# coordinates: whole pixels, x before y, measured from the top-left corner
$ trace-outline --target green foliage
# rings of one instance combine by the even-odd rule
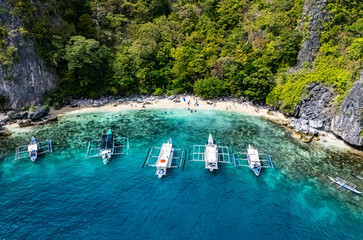
[[[362,37],[363,31],[363,19],[361,18],[363,10],[363,5],[354,0],[348,1],[339,1],[329,0],[327,8],[332,13],[333,19],[325,24],[324,29],[321,33],[321,40],[322,44],[317,55],[316,59],[312,64],[312,68],[307,66],[297,73],[287,73],[277,74],[275,78],[277,85],[269,95],[266,100],[267,104],[282,108],[283,111],[291,114],[297,105],[306,94],[306,87],[313,82],[319,82],[332,87],[337,95],[334,101],[336,111],[339,111],[341,102],[353,85],[354,82],[358,77],[363,57],[363,41]]]
[[[363,38],[356,38],[358,39],[354,39],[352,43],[348,48],[348,53],[350,58],[354,60],[362,61],[363,59]]]
[[[161,95],[163,93],[163,89],[159,88],[156,88],[153,94],[154,95]]]
[[[226,88],[225,83],[221,80],[215,77],[207,77],[209,78],[201,79],[197,80],[194,84],[193,89],[194,89],[194,93],[204,98],[211,98],[215,97],[220,96],[226,93]]]
[[[334,88],[339,95],[337,105],[351,86],[361,66],[363,53],[362,38],[363,31],[362,6],[358,0],[341,1],[329,0],[327,8],[332,14],[333,19],[327,22],[320,34],[322,44],[315,61],[296,73],[286,73],[287,69],[295,66],[300,48],[307,26],[299,27],[305,0],[271,0],[267,1],[229,0],[184,0],[172,1],[172,8],[167,0],[90,0],[86,1],[66,0],[62,1],[48,0],[45,5],[41,1],[19,0],[9,0],[14,8],[14,13],[21,17],[25,24],[24,35],[35,40],[38,52],[46,60],[47,64],[55,68],[59,76],[59,88],[48,96],[48,104],[61,105],[70,97],[78,97],[83,96],[95,98],[105,94],[124,95],[135,93],[172,94],[192,92],[204,97],[211,97],[227,94],[242,96],[282,108],[287,112],[291,112],[304,95],[306,86],[312,82],[321,82]],[[16,50],[3,43],[7,50],[0,50],[0,61],[10,60]],[[0,28],[1,35],[7,34]]]
[[[44,104],[50,106],[58,107],[66,104],[68,99],[68,95],[67,91],[62,88],[54,88],[47,94],[46,99]]]
[[[5,26],[0,26],[0,66],[4,66],[9,67],[13,65],[18,60],[17,57],[17,49],[13,46],[10,45],[7,40],[8,32],[8,31]]]
[[[65,47],[65,53],[64,58],[68,63],[68,70],[72,77],[74,82],[87,92],[89,90],[100,92],[102,89],[97,88],[103,86],[103,81],[100,81],[107,73],[108,62],[110,58],[110,49],[105,46],[104,45],[100,46],[99,42],[93,39],[87,39],[82,36],[73,36]]]
[[[29,108],[29,113],[34,113],[35,109],[35,108],[32,104]]]
[[[89,38],[93,38],[95,35],[95,30],[91,16],[88,14],[84,14],[79,17],[79,20],[77,24],[77,30],[81,35],[86,37]]]
[[[334,57],[324,59],[325,61],[317,62],[316,66],[312,70],[308,69],[304,69],[297,73],[285,73],[278,76],[276,81],[280,82],[268,96],[266,100],[267,104],[281,108],[286,113],[292,114],[296,106],[306,94],[306,87],[313,82],[322,82],[324,85],[333,86],[339,95],[341,101],[349,89],[352,87],[353,83],[351,80],[351,74],[338,63],[336,63]],[[339,104],[338,100],[337,104]]]

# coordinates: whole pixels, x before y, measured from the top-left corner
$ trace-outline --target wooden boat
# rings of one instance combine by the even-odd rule
[[[51,140],[46,140],[38,142],[36,141],[34,137],[33,136],[28,144],[29,145],[24,145],[16,147],[15,161],[19,159],[25,158],[29,157],[32,162],[33,160],[33,162],[37,159],[40,154],[44,154],[50,152],[51,154],[52,150],[52,147]]]
[[[334,178],[329,176],[327,177],[334,183],[347,190],[352,192],[356,194],[361,194],[361,192],[356,189],[356,185],[354,185],[345,180],[338,177]]]
[[[28,150],[31,161],[35,161],[37,159],[38,155],[38,144],[33,136],[29,144],[28,145]]]
[[[209,134],[209,136],[208,141],[206,145],[194,145],[189,147],[189,161],[192,162],[204,162],[205,164],[205,169],[211,170],[209,171],[212,172],[215,170],[218,170],[219,166],[218,167],[219,163],[232,163],[233,159],[233,156],[230,148],[226,146],[220,146],[216,144],[215,143],[211,134]]]
[[[171,137],[167,142],[162,144],[161,148],[159,147],[155,147],[149,148],[146,158],[142,167],[147,166],[152,167],[156,167],[156,175],[160,178],[166,175],[168,168],[181,168],[184,170],[186,151],[183,149],[175,149],[172,143]]]
[[[260,158],[259,160],[259,155],[257,149],[255,149],[249,145],[249,147],[247,151],[248,162],[250,169],[254,172],[256,176],[259,176],[260,173],[262,168]]]
[[[101,156],[104,164],[108,163],[112,156],[117,155],[124,155],[128,154],[129,148],[129,139],[125,137],[116,137],[114,133],[113,134],[110,128],[107,133],[108,134],[103,134],[99,140],[93,140],[89,142],[86,155],[85,159],[86,158],[97,157]]]
[[[114,136],[111,131],[111,129],[109,129],[107,134],[103,135],[102,134],[100,145],[100,154],[102,157],[104,165],[105,164],[107,164],[111,158],[114,152],[114,144],[115,146],[114,140]]]
[[[218,170],[218,152],[217,145],[213,143],[213,139],[211,133],[209,136],[208,143],[205,147],[205,154],[204,152],[205,160],[205,168],[210,170],[211,172],[214,170]]]
[[[172,146],[172,141],[170,138],[168,142],[163,144],[160,151],[158,159],[156,165],[157,170],[156,171],[156,176],[157,174],[159,179],[160,178],[165,175],[166,175],[167,169],[171,167],[172,159],[173,159],[174,149]]]

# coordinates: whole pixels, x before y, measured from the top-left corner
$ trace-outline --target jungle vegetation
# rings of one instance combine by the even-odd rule
[[[291,112],[304,95],[305,86],[314,81],[321,82],[332,87],[339,96],[337,102],[344,96],[357,78],[363,57],[363,8],[361,0],[328,0],[327,9],[332,16],[330,21],[324,23],[324,27],[321,33],[321,46],[314,62],[304,65],[300,70],[290,71],[296,64],[301,44],[306,36],[305,28],[299,28],[301,22],[304,0],[180,0],[176,1],[158,0],[42,0],[35,1],[24,0],[9,0],[14,9],[13,13],[18,15],[23,21],[27,32],[34,41],[38,52],[50,67],[56,69],[59,77],[58,87],[52,91],[48,97],[48,103],[55,105],[60,104],[69,97],[85,97],[96,98],[106,95],[127,95],[135,93],[148,94],[165,94],[193,93],[206,98],[227,95],[240,96],[277,107],[286,112]],[[0,55],[11,55],[11,48],[5,52],[0,50]],[[1,35],[7,34],[1,30]]]

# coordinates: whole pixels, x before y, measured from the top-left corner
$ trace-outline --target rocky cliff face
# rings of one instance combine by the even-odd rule
[[[363,71],[362,69],[359,81],[358,80],[350,91],[348,95],[343,101],[342,106],[339,113],[334,117],[332,122],[331,129],[335,134],[340,136],[347,142],[353,145],[359,146],[363,146],[363,139],[362,135],[363,127]]]
[[[332,108],[329,106],[334,96],[330,89],[317,83],[312,83],[307,89],[310,95],[303,99],[301,103],[295,108],[294,117],[297,117],[291,121],[290,126],[294,128],[296,131],[301,132],[308,134],[314,135],[321,131],[329,131],[332,117]]]
[[[314,59],[320,45],[319,31],[321,28],[324,21],[328,18],[328,13],[324,10],[327,4],[327,0],[305,0],[302,16],[302,20],[300,26],[300,30],[303,31],[307,24],[307,33],[306,31],[307,36],[305,36],[298,57],[296,69],[302,68],[301,67],[304,62],[312,62]]]
[[[319,131],[330,131],[340,137],[345,141],[352,145],[359,146],[363,146],[363,139],[362,135],[363,127],[363,71],[362,69],[359,81],[356,82],[354,86],[350,91],[347,97],[343,101],[340,111],[337,114],[333,109],[331,105],[334,95],[330,89],[320,84],[314,83],[308,87],[309,96],[303,99],[301,103],[296,107],[294,115],[296,117],[290,122],[290,126],[296,131],[306,134],[314,135],[319,133]]]
[[[0,94],[2,94],[9,99],[9,107],[15,109],[25,105],[38,104],[44,94],[55,86],[56,74],[45,66],[44,62],[37,54],[33,42],[29,40],[25,40],[19,30],[22,26],[21,20],[17,17],[11,14],[11,7],[7,4],[5,0],[0,0],[0,21],[0,25],[5,27],[8,33],[10,33],[6,38],[6,42],[17,49],[17,57],[18,61],[10,67],[3,66],[3,64],[0,65]]]

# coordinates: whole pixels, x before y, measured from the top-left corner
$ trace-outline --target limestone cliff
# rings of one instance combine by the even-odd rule
[[[333,112],[331,106],[331,102],[334,96],[332,92],[329,88],[317,83],[312,83],[307,89],[309,95],[303,99],[299,105],[295,109],[294,115],[296,118],[291,121],[290,125],[297,131],[301,131],[305,133],[311,134],[315,134],[319,131],[330,131],[330,124]]]
[[[8,67],[3,64],[0,65],[0,93],[8,98],[9,102],[9,108],[18,108],[25,105],[38,104],[45,92],[46,92],[53,88],[55,84],[56,74],[45,66],[44,61],[37,55],[34,44],[31,40],[25,40],[20,30],[23,25],[20,19],[11,13],[12,10],[5,0],[0,0],[0,26],[3,26],[9,34],[7,34],[6,39],[7,44],[16,48],[17,60],[15,63]]]
[[[331,129],[335,134],[341,136],[344,140],[353,145],[363,146],[363,139],[362,135],[363,127],[363,71],[362,69],[359,81],[356,82],[353,87],[349,92],[348,96],[344,99],[339,113],[334,118],[332,122]]]
[[[332,103],[334,96],[333,92],[329,88],[317,83],[311,84],[307,89],[309,95],[301,101],[301,103],[295,108],[295,118],[291,121],[290,125],[294,130],[308,134],[314,135],[323,130],[332,132],[336,135],[340,137],[349,144],[357,146],[363,146],[363,139],[362,135],[363,127],[363,69],[360,75],[360,79],[356,82],[343,101],[339,111],[335,112],[332,107]]]
[[[304,62],[312,62],[315,58],[315,56],[320,46],[320,41],[319,32],[322,26],[323,22],[327,19],[328,15],[325,9],[327,4],[327,0],[305,0],[302,16],[302,20],[299,29],[307,34],[306,35],[303,41],[300,52],[299,51],[298,58],[296,69],[302,68],[301,67]]]

